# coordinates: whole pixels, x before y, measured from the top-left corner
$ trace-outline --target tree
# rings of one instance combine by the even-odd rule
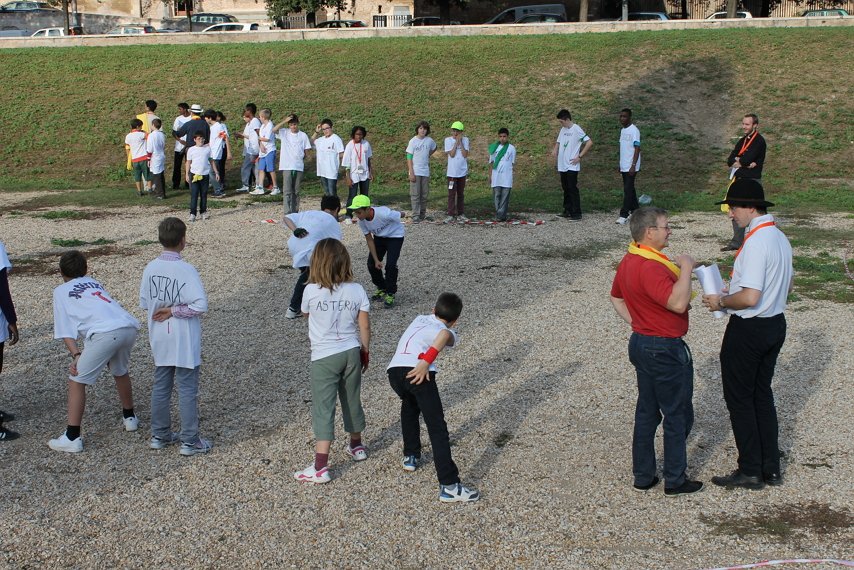
[[[295,13],[304,12],[308,15],[324,8],[332,8],[336,10],[340,18],[340,12],[347,9],[349,2],[348,0],[265,0],[268,15],[272,21],[279,22],[285,19],[289,13]]]
[[[579,9],[579,13],[578,22],[587,22],[587,18],[589,9],[589,0],[580,0]]]

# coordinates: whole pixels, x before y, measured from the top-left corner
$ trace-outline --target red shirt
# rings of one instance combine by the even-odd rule
[[[643,335],[673,338],[681,337],[688,332],[688,312],[677,314],[667,309],[667,302],[677,278],[672,271],[662,264],[633,254],[626,254],[618,266],[611,292],[612,297],[623,299],[632,319],[632,331]]]

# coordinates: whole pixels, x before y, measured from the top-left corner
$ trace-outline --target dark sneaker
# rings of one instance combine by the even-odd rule
[[[402,466],[405,471],[412,472],[417,471],[419,459],[414,455],[408,455],[403,458],[402,462]]]
[[[764,474],[763,477],[764,483],[770,486],[777,486],[782,485],[783,481],[782,473],[778,472],[772,472],[774,473]]]
[[[5,422],[10,422],[15,420],[15,416],[13,414],[0,410],[0,424],[4,423]]]
[[[681,486],[674,488],[665,488],[665,497],[674,497],[682,495],[692,494],[701,491],[703,487],[703,483],[699,481],[692,481],[686,479]]]
[[[19,433],[0,426],[0,441],[8,441],[16,439],[20,437]]]
[[[386,295],[385,291],[381,290],[382,289],[377,289],[370,299],[378,301],[382,301],[385,299]]]
[[[394,295],[386,294],[383,301],[385,308],[391,308],[395,305],[395,300]]]
[[[748,476],[743,474],[737,469],[727,476],[714,476],[711,480],[713,484],[724,487],[728,489],[741,488],[753,490],[759,490],[763,488],[765,484],[761,478],[757,476]]]
[[[640,492],[648,491],[658,485],[660,481],[659,477],[654,476],[650,483],[643,485],[633,484],[633,489]]]
[[[569,218],[571,217],[569,213],[567,212],[563,212],[556,215],[559,217],[565,218]]]

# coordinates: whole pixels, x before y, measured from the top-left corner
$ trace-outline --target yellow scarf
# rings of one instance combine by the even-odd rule
[[[641,257],[658,262],[666,266],[678,278],[681,273],[680,268],[676,265],[664,254],[649,246],[641,245],[634,241],[632,241],[628,248],[628,253],[641,256]]]

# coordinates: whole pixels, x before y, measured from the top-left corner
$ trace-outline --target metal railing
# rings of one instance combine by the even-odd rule
[[[412,15],[373,15],[373,27],[387,28],[388,27],[400,27],[412,19]]]
[[[843,8],[850,14],[854,14],[854,0],[844,0],[835,2],[831,0],[796,1],[792,0],[784,0],[778,3],[770,2],[771,10],[769,17],[799,17],[807,10]],[[702,19],[716,12],[726,11],[726,0],[687,0],[683,6],[682,0],[667,0],[666,4],[669,17],[679,19],[683,18],[683,8],[687,8],[687,18]],[[762,0],[740,0],[738,4],[738,11],[747,10],[755,17],[762,17]]]

